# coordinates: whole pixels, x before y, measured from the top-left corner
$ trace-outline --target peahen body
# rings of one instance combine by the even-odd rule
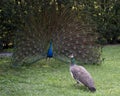
[[[47,58],[52,58],[53,56],[53,50],[52,45],[52,41],[50,41],[50,43],[47,53]]]
[[[72,76],[76,81],[77,83],[81,83],[87,87],[88,87],[88,88],[91,92],[95,92],[96,90],[96,88],[95,88],[93,79],[89,72],[82,66],[79,66],[75,64],[75,60],[73,54],[69,57],[71,58],[70,71],[70,72]]]

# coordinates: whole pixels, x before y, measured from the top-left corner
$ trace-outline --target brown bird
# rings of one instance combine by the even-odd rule
[[[88,88],[91,92],[95,92],[96,90],[96,88],[95,88],[93,79],[89,72],[82,66],[79,66],[75,64],[75,60],[73,55],[72,53],[69,57],[71,58],[70,71],[70,72],[72,76],[76,81],[77,83],[81,83],[87,87],[88,87]]]

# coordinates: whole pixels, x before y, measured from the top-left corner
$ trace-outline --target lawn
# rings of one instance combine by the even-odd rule
[[[95,93],[91,93],[86,87],[78,85],[76,85],[69,72],[69,64],[53,59],[50,61],[42,60],[28,67],[23,67],[19,69],[14,69],[9,67],[10,62],[9,58],[0,59],[0,96],[120,96],[120,45],[114,45],[110,46],[110,45],[104,47],[102,56],[105,58],[104,62],[100,65],[84,65],[85,68],[90,72],[94,79],[97,91]]]

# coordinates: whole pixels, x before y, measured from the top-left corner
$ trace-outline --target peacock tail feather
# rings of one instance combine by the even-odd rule
[[[73,53],[75,56],[76,60],[80,61],[82,63],[92,64],[95,63],[100,63],[101,61],[101,46],[95,42],[97,41],[98,35],[93,24],[90,24],[76,16],[76,10],[75,12],[68,7],[65,7],[61,8],[60,12],[54,7],[58,6],[53,1],[53,6],[49,8],[49,12],[47,8],[43,10],[43,12],[36,8],[39,8],[39,4],[35,6],[34,6],[32,2],[29,2],[29,4],[34,7],[28,7],[29,11],[27,14],[23,13],[24,8],[24,5],[21,11],[21,5],[17,7],[19,11],[18,11],[21,16],[20,20],[24,22],[22,29],[18,29],[16,32],[15,37],[16,37],[14,42],[15,48],[13,56],[13,64],[16,65],[20,65],[29,63],[33,63],[41,59],[46,58],[46,53],[47,53],[50,40],[52,40],[52,46],[54,54],[54,58],[67,62],[70,60],[67,58],[69,54]],[[24,17],[25,19],[21,18]]]

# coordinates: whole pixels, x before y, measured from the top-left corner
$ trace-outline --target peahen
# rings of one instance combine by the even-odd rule
[[[96,88],[95,88],[93,79],[89,72],[82,66],[79,66],[75,64],[75,59],[73,55],[73,54],[69,56],[71,58],[70,71],[70,72],[72,76],[76,81],[77,83],[81,83],[87,87],[88,87],[88,88],[91,92],[95,92],[96,90]]]
[[[52,45],[52,41],[50,41],[50,43],[47,53],[47,58],[52,58],[53,56],[53,50]]]

